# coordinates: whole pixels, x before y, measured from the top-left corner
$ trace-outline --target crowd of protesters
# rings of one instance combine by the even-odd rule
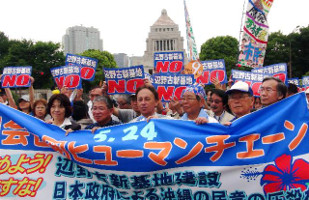
[[[239,81],[232,85],[230,81],[228,87],[222,87],[218,84],[214,84],[216,88],[207,90],[201,85],[196,84],[188,86],[183,90],[180,99],[173,96],[168,104],[163,109],[163,105],[156,90],[147,78],[145,79],[144,85],[138,88],[135,94],[129,95],[124,94],[111,96],[107,94],[107,86],[104,82],[102,86],[97,86],[92,88],[89,93],[89,100],[87,103],[83,98],[83,89],[79,89],[71,90],[65,87],[57,91],[48,99],[34,99],[34,90],[32,86],[35,79],[31,78],[31,85],[29,88],[29,95],[22,95],[16,103],[9,88],[0,91],[0,102],[46,122],[54,125],[66,130],[66,134],[73,131],[83,129],[90,129],[93,133],[99,128],[133,122],[144,121],[148,121],[153,118],[183,120],[193,121],[197,124],[214,123],[219,123],[227,126],[231,124],[239,118],[277,102],[298,92],[295,84],[289,84],[288,87],[279,79],[274,77],[268,77],[263,80],[259,90],[260,96],[253,96],[253,91],[247,83]],[[309,88],[305,91],[308,102],[309,100]]]

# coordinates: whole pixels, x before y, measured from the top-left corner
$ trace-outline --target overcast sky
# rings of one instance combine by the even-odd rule
[[[4,32],[10,39],[30,39],[34,41],[51,41],[61,43],[62,37],[65,33],[67,28],[78,25],[82,25],[88,27],[92,26],[99,29],[103,43],[103,49],[112,53],[125,53],[131,56],[142,56],[146,48],[146,41],[150,28],[160,16],[162,9],[166,9],[169,16],[179,26],[182,36],[186,39],[183,0],[89,0],[85,1],[79,0],[55,0],[51,1],[39,0],[6,0],[1,1],[0,24],[0,31]],[[209,39],[213,37],[230,35],[238,39],[239,35],[244,0],[186,0],[191,22],[199,51],[202,44]],[[275,0],[268,16],[268,21],[270,28],[270,32],[281,31],[285,34],[291,33],[298,25],[307,27],[309,23],[309,0]],[[183,46],[186,48],[186,41]]]

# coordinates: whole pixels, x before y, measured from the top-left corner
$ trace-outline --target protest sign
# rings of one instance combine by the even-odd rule
[[[302,86],[302,91],[306,91],[309,87],[309,76],[303,76],[302,78],[302,82],[303,88]]]
[[[0,104],[1,127],[0,143],[0,196],[5,199],[15,199],[23,197],[30,199],[112,199],[116,200],[125,199],[233,199],[238,198],[254,200],[291,199],[305,199],[309,197],[308,176],[309,164],[308,135],[309,114],[305,94],[301,93],[288,98],[238,119],[229,126],[214,124],[197,125],[193,122],[189,121],[154,119],[149,122],[142,122],[132,123],[99,129],[93,134],[89,131],[77,131],[65,136],[65,131],[55,126],[34,118],[10,107]]]
[[[252,88],[254,97],[255,96],[260,96],[259,90],[260,86],[261,85],[264,78],[272,76],[270,74],[260,73],[256,73],[248,71],[234,70],[231,71],[232,76],[232,80],[238,82],[236,81],[241,81],[245,82]]]
[[[62,87],[66,87],[70,89],[74,89],[77,88],[77,89],[81,88],[81,82],[80,71],[80,67],[76,65],[66,65],[68,66],[63,66],[52,68],[51,69],[51,73],[58,88],[61,89]]]
[[[160,98],[158,99],[164,102],[168,102],[170,101],[172,97],[176,97],[180,99],[182,92],[186,87],[186,86],[194,84],[195,80],[193,74],[188,75],[182,74],[167,74],[163,73],[165,74],[154,74],[151,78],[152,83],[156,89]]]
[[[309,86],[309,76],[303,76],[302,79],[302,85],[305,86]]]
[[[182,52],[155,52],[154,55],[154,72],[157,73],[179,73],[183,70],[184,62],[184,53]]]
[[[223,59],[218,60],[202,61],[201,62],[203,66],[203,71],[202,75],[198,77],[196,82],[198,83],[202,83],[205,85],[213,84],[211,82],[211,81],[213,78],[217,78],[221,84],[227,83],[227,78],[225,66],[225,63]]]
[[[105,78],[105,80],[108,86],[108,90],[107,93],[110,94],[134,94],[137,88],[143,85],[144,83],[143,79],[145,78],[144,72],[144,68],[141,64],[141,66],[134,66],[127,68],[104,68]]]
[[[98,64],[98,60],[93,58],[86,57],[78,55],[71,54],[67,54],[66,56],[65,65],[76,65],[80,67],[80,74],[82,79],[85,80],[90,81],[94,80],[96,69]]]
[[[275,64],[268,66],[264,66],[266,67],[256,69],[252,69],[251,72],[258,73],[269,74],[280,79],[283,83],[287,84],[287,67],[286,63],[278,63],[280,64]]]
[[[287,79],[288,83],[291,83],[297,85],[295,86],[299,86],[300,85],[299,80],[299,78],[291,78]]]
[[[186,64],[182,73],[185,74],[193,74],[195,79],[196,79],[202,75],[203,71],[203,67],[202,63],[198,60],[191,60],[190,62]]]
[[[32,71],[32,67],[30,66],[20,66],[16,67],[5,67],[3,70],[2,76],[1,79],[2,84],[2,88],[11,88],[26,87],[30,87],[31,85],[31,81],[30,79]]]

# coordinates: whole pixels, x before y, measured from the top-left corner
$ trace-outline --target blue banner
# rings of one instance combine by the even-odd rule
[[[84,179],[93,181],[89,186],[98,185],[98,195],[103,196],[107,199],[133,199],[137,196],[146,199],[152,196],[165,200],[168,195],[172,195],[176,199],[181,199],[185,192],[190,199],[216,199],[219,195],[224,199],[232,198],[237,193],[249,199],[285,199],[292,194],[301,195],[302,199],[308,198],[309,168],[308,130],[309,116],[305,94],[300,93],[238,119],[229,126],[214,124],[197,125],[193,122],[189,121],[154,119],[149,122],[138,122],[99,129],[93,135],[89,130],[77,131],[65,136],[65,131],[53,125],[48,124],[7,106],[0,104],[1,125],[0,166],[0,186],[4,185],[9,177],[17,175],[30,176],[30,171],[36,171],[40,177],[53,166],[55,171],[50,173],[50,178],[43,179],[37,178],[33,183],[38,183],[42,189],[28,194],[13,192],[17,196],[44,195],[44,190],[51,187],[50,195],[54,198],[74,198],[95,199],[89,192],[88,183],[83,184]],[[6,192],[0,190],[0,195],[5,196]],[[14,156],[18,155],[18,159],[10,160]],[[28,170],[27,175],[23,174],[23,170]],[[113,193],[105,193],[106,189]],[[73,188],[79,189],[77,193]],[[65,181],[70,178],[70,182]]]

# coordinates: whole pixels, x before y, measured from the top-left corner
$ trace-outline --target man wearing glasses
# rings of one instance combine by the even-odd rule
[[[231,120],[231,122],[245,115],[250,113],[253,107],[253,101],[254,103],[253,96],[253,92],[250,86],[246,83],[242,81],[237,81],[226,93],[228,96],[228,104],[232,112],[235,116],[235,119]],[[228,125],[230,124],[225,124]]]
[[[277,102],[285,98],[286,97],[287,89],[286,85],[279,79],[274,77],[267,77],[263,79],[262,84],[259,90],[262,106],[265,107]]]

